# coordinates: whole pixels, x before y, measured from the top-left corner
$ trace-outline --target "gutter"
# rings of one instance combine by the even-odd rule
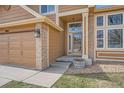
[[[97,8],[94,9],[94,13],[109,12],[110,11],[120,10],[124,9],[124,6],[122,5],[120,6],[112,6],[110,7],[97,9]]]
[[[63,29],[52,21],[48,18],[44,16],[40,16],[42,17],[37,17],[23,20],[16,21],[12,22],[4,23],[0,24],[0,28],[10,27],[23,25],[37,23],[45,23],[51,26],[52,27],[53,27],[59,31],[63,31]]]

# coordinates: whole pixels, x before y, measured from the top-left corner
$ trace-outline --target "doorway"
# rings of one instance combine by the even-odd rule
[[[67,43],[68,49],[68,55],[79,55],[79,57],[82,53],[82,23],[80,22],[74,22],[72,23],[68,23],[68,43],[67,41],[68,45]]]

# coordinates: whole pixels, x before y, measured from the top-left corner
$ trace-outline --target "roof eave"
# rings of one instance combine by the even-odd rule
[[[63,31],[63,29],[59,26],[57,25],[52,21],[48,18],[44,16],[39,17],[33,18],[22,20],[12,22],[4,23],[0,24],[0,28],[11,27],[15,26],[19,26],[29,24],[38,23],[42,23],[42,22],[46,23],[51,26],[58,30],[59,31]]]

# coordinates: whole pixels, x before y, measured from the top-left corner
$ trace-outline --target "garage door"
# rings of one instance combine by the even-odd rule
[[[0,63],[6,63],[19,65],[24,66],[31,67],[35,67],[35,43],[34,32],[24,32],[20,33],[16,33],[4,34],[0,34],[0,53],[3,53],[4,54],[4,58],[1,54],[0,57]]]

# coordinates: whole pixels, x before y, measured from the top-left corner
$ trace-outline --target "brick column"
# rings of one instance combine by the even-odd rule
[[[42,69],[42,58],[41,54],[42,50],[41,45],[41,37],[37,38],[35,38],[36,42],[36,69]],[[40,34],[42,29],[41,28],[41,23],[37,23],[35,27],[35,31],[36,29],[40,29]]]
[[[47,69],[45,68],[49,67],[49,25],[48,25],[44,23],[42,23],[41,37],[41,51],[42,65],[42,70]]]
[[[82,32],[83,30],[82,37],[82,58],[88,58],[88,13],[82,13]]]
[[[47,24],[43,23],[37,23],[35,29],[40,29],[40,37],[36,38],[36,69],[44,70],[45,69],[48,67],[49,67],[49,26]]]

